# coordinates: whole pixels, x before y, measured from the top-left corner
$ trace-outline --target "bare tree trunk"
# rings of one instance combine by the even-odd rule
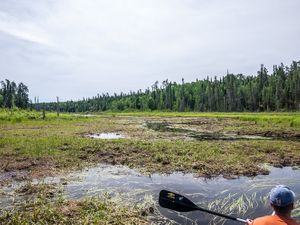
[[[57,95],[57,116],[59,117],[60,110],[59,103],[59,97]]]
[[[45,103],[43,103],[43,111],[42,118],[44,121],[46,117],[45,110]]]
[[[37,101],[36,108],[37,111],[40,111],[39,101],[39,97],[37,97]]]

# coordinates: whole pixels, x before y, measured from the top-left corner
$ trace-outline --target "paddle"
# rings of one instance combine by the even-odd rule
[[[228,215],[223,214],[209,210],[201,208],[196,205],[191,201],[185,197],[179,194],[171,192],[172,191],[162,190],[159,195],[159,202],[160,206],[180,212],[186,212],[198,210],[229,219],[244,223],[246,223],[246,220],[240,218],[236,218]]]

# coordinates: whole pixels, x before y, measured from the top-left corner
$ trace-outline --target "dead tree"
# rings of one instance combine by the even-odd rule
[[[57,97],[57,116],[59,117],[60,110],[59,103],[59,97],[57,95],[56,99]]]

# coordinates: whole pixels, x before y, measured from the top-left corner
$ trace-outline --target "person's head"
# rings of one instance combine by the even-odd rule
[[[293,210],[294,206],[294,202],[295,194],[289,187],[282,185],[278,185],[271,190],[270,195],[270,203],[271,205],[274,209],[277,214],[287,214],[291,212]]]

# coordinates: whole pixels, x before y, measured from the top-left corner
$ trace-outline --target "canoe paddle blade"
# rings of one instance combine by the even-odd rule
[[[162,207],[177,211],[178,212],[188,212],[198,210],[208,213],[228,219],[236,221],[243,223],[246,223],[247,221],[243,219],[234,217],[224,214],[212,211],[207,209],[201,208],[196,205],[191,201],[185,197],[179,194],[169,191],[165,190],[161,190],[159,196],[159,205]]]
[[[196,210],[200,209],[195,204],[185,197],[176,193],[165,190],[161,190],[159,196],[159,205],[162,207],[174,210],[180,212],[187,212]]]

